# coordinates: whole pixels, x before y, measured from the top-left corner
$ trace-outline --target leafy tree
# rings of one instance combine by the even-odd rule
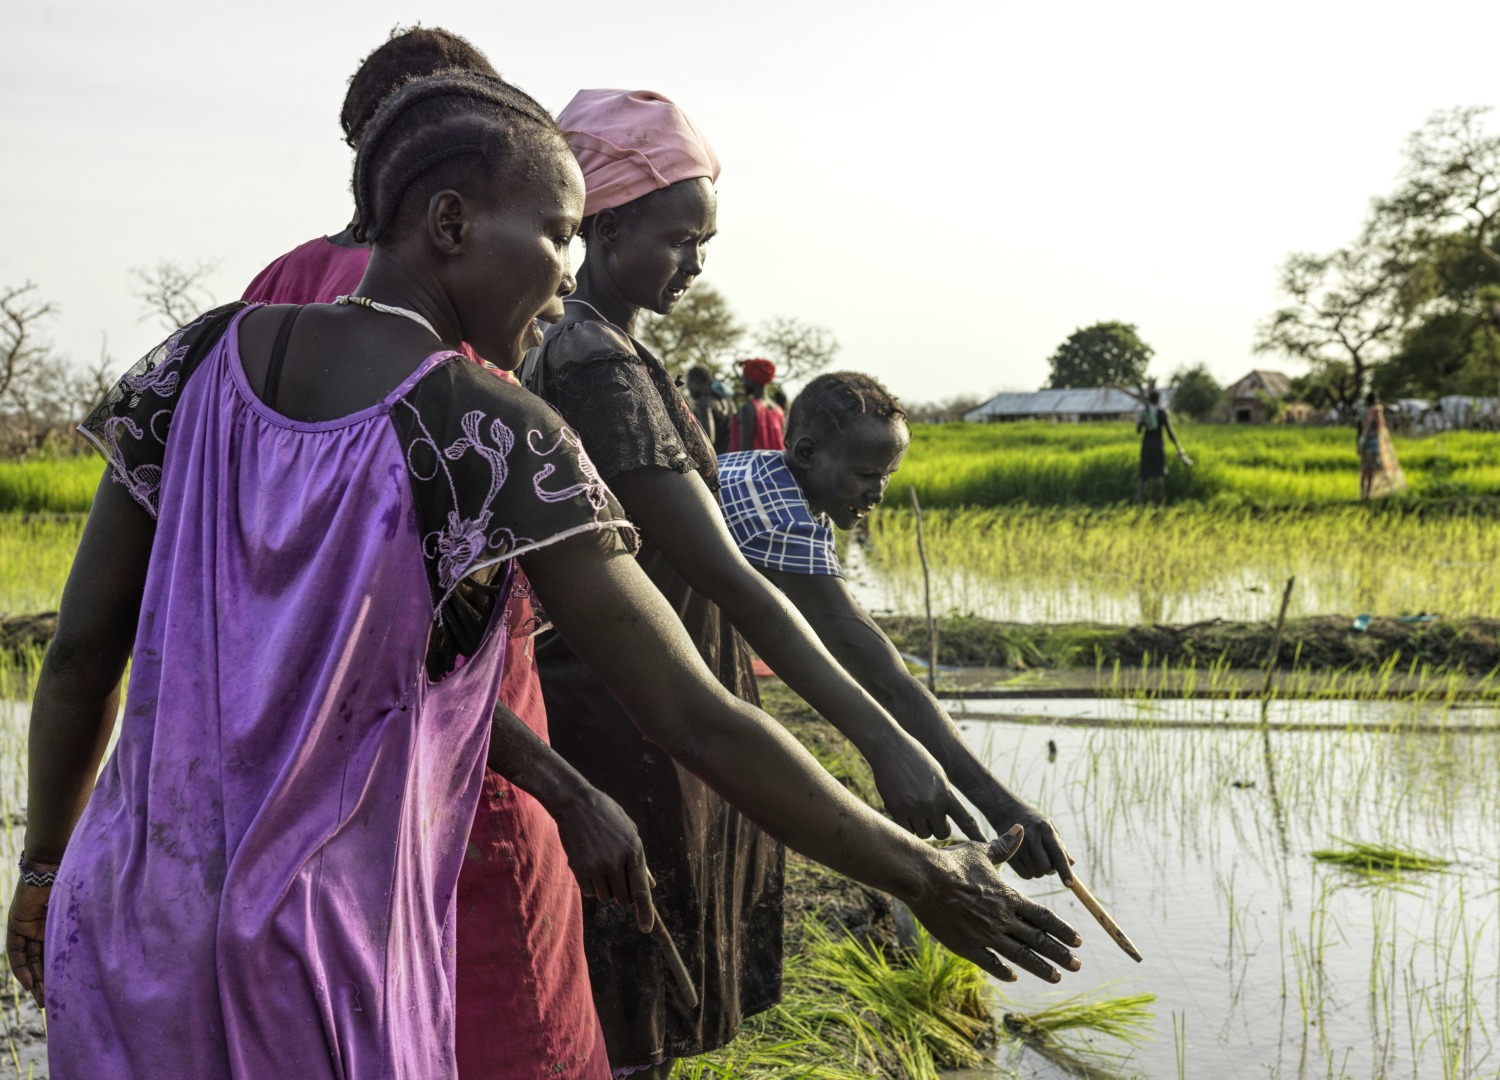
[[[1466,237],[1477,255],[1495,268],[1500,270],[1500,245],[1495,238],[1500,225],[1500,136],[1485,131],[1485,121],[1491,110],[1486,107],[1459,107],[1434,114],[1408,141],[1402,183],[1394,195],[1378,203],[1378,213],[1416,233],[1441,233],[1456,230]]]
[[[1323,388],[1337,395],[1334,404],[1348,412],[1364,391],[1370,368],[1393,354],[1409,312],[1406,291],[1411,264],[1409,255],[1371,224],[1354,244],[1327,255],[1292,254],[1283,267],[1280,288],[1289,302],[1270,316],[1258,329],[1254,346],[1256,352],[1276,352],[1307,361]]]
[[[727,367],[746,331],[735,318],[724,295],[710,284],[700,282],[687,292],[670,315],[664,317],[645,312],[637,326],[640,338],[674,376],[683,375],[689,368],[701,365],[717,373]]]
[[[1216,414],[1224,402],[1225,391],[1208,370],[1205,364],[1201,362],[1177,371],[1172,378],[1173,393],[1171,401],[1173,411],[1196,420],[1208,420]]]
[[[828,367],[839,350],[839,343],[826,328],[808,323],[794,317],[783,316],[770,319],[762,323],[755,336],[755,346],[758,352],[777,363],[777,383],[805,382]]]
[[[1064,341],[1049,360],[1052,373],[1047,388],[1100,387],[1115,384],[1126,386],[1139,385],[1145,381],[1145,373],[1154,350],[1140,339],[1135,325],[1112,321],[1099,323],[1077,330]]]

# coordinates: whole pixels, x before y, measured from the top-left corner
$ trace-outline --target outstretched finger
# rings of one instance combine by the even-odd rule
[[[963,957],[994,977],[1005,982],[1018,982],[1017,974],[992,951],[988,949],[982,949],[974,952],[962,953]]]
[[[983,830],[975,818],[957,797],[952,796],[948,808],[948,815],[968,839],[972,841],[983,842],[987,839]]]
[[[1073,861],[1061,839],[1055,829],[1048,829],[1043,835],[1043,844],[1052,868],[1056,870],[1063,884],[1071,887],[1073,877],[1071,868]]]
[[[643,855],[638,854],[628,865],[629,887],[631,903],[635,911],[638,929],[643,933],[650,933],[655,925],[656,919],[651,890],[652,881],[650,872],[645,863]]]
[[[1016,909],[1017,915],[1027,923],[1061,942],[1075,947],[1082,944],[1082,938],[1074,928],[1050,909],[1026,898],[1022,898]]]
[[[997,867],[1011,859],[1021,847],[1024,840],[1025,832],[1024,827],[1019,824],[1015,824],[1005,833],[997,837],[988,844],[987,855],[992,864]]]
[[[1034,926],[1026,926],[1011,932],[1011,936],[1035,953],[1067,970],[1076,971],[1080,969],[1082,963],[1070,950],[1066,944],[1048,933]]]
[[[995,946],[996,951],[1022,969],[1046,981],[1053,983],[1061,981],[1061,973],[1043,958],[1025,944],[1013,938],[1007,937]]]

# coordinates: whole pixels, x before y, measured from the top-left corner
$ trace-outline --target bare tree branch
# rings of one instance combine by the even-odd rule
[[[215,300],[205,281],[217,270],[218,262],[199,260],[191,264],[179,263],[170,259],[162,259],[153,268],[136,268],[130,272],[139,285],[134,295],[142,302],[143,311],[138,320],[158,319],[169,331],[185,325],[203,311],[214,306]]]

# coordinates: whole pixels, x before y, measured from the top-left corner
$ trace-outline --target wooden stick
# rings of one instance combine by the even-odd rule
[[[1075,874],[1073,875],[1070,887],[1081,903],[1127,955],[1139,963],[1143,961],[1142,955],[1124,932]]]
[[[696,1008],[699,998],[692,980],[670,934],[657,914],[651,935],[660,950],[681,995],[688,1008]]]

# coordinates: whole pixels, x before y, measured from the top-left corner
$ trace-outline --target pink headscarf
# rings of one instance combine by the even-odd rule
[[[580,90],[557,117],[582,170],[586,186],[585,216],[625,204],[676,182],[704,177],[716,182],[720,172],[719,159],[701,131],[673,101],[652,91]]]

